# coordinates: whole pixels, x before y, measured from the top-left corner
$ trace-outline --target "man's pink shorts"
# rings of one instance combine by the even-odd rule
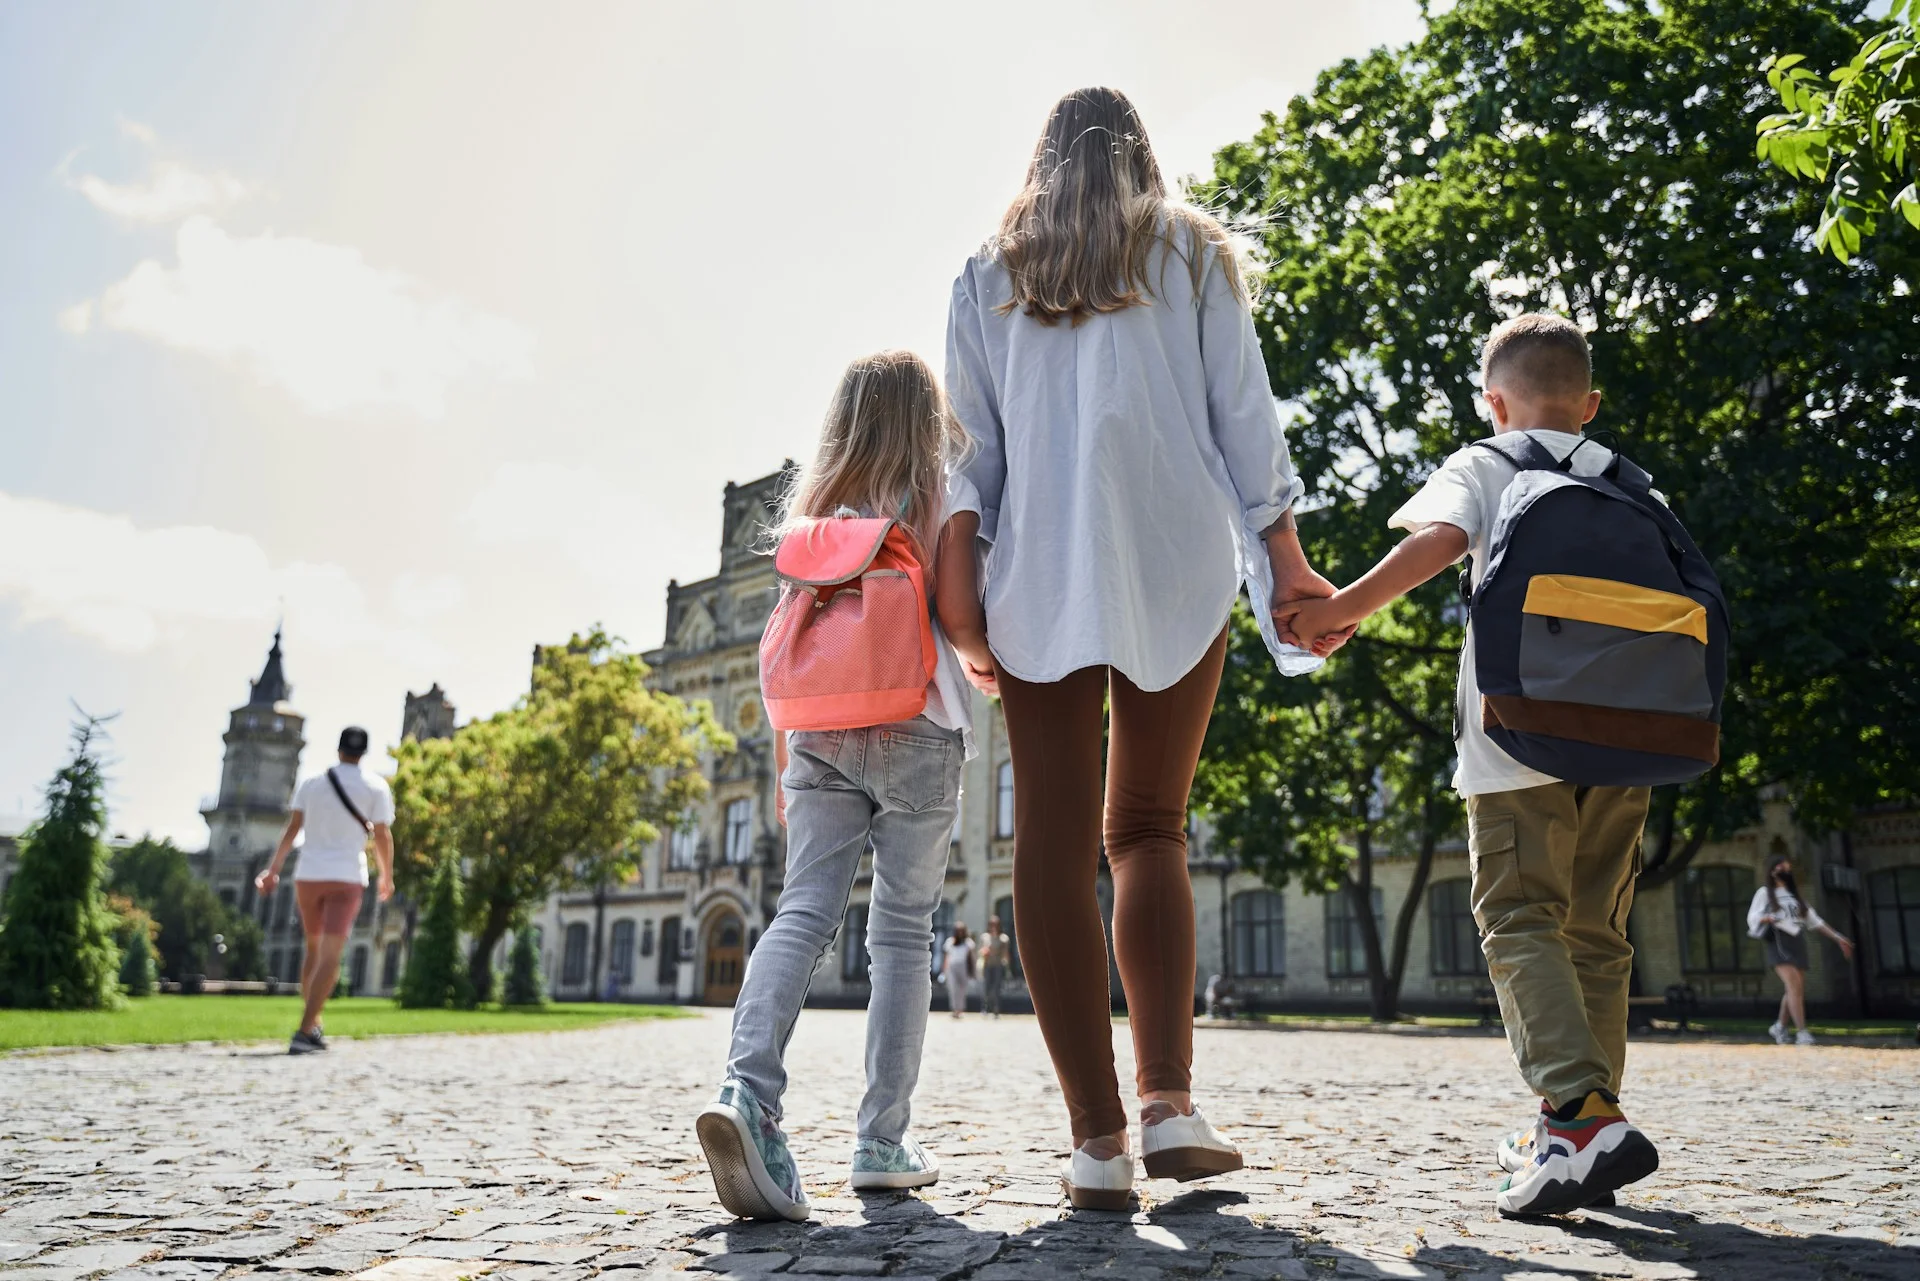
[[[300,915],[305,931],[310,934],[344,936],[350,933],[366,889],[358,882],[309,880],[296,882],[295,887]]]

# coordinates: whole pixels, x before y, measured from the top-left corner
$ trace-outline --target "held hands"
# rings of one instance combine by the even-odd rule
[[[1326,658],[1352,637],[1359,620],[1347,617],[1348,612],[1331,582],[1310,568],[1283,580],[1276,576],[1272,613],[1280,639],[1312,652],[1316,657]]]
[[[963,643],[956,640],[952,642],[960,659],[965,679],[983,694],[993,698],[999,696],[997,667],[990,650],[984,641]]]

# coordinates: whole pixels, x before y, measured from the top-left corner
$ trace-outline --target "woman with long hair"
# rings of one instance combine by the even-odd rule
[[[990,668],[971,671],[976,683],[1002,694],[1015,778],[1015,916],[1026,980],[1067,1104],[1075,1148],[1064,1181],[1075,1206],[1124,1208],[1134,1170],[1114,1066],[1106,944],[1095,886],[1103,844],[1114,886],[1113,943],[1134,1039],[1147,1175],[1191,1180],[1240,1168],[1241,1156],[1195,1109],[1190,1095],[1196,946],[1186,838],[1188,795],[1225,658],[1229,614],[1243,577],[1258,584],[1260,606],[1333,591],[1305,562],[1289,510],[1304,489],[1292,467],[1229,235],[1212,216],[1171,199],[1138,114],[1121,92],[1095,87],[1068,94],[1051,111],[1020,193],[954,285],[948,336],[948,395],[976,450],[965,471],[980,493]],[[1110,705],[1111,731],[1102,781],[1102,726]]]
[[[1806,932],[1813,929],[1832,939],[1850,960],[1854,951],[1852,941],[1829,926],[1811,905],[1800,898],[1789,855],[1778,854],[1768,862],[1766,884],[1755,892],[1748,914],[1749,934],[1764,941],[1767,962],[1782,979],[1784,990],[1776,1020],[1768,1030],[1777,1043],[1786,1044],[1788,1019],[1794,1023],[1796,1045],[1815,1044],[1806,1022],[1804,987],[1810,961]]]
[[[941,955],[942,976],[947,989],[951,1016],[959,1019],[965,1012],[968,992],[974,964],[975,946],[965,922],[956,922],[949,938],[942,946]]]

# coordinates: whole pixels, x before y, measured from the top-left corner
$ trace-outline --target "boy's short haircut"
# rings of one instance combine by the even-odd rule
[[[1568,319],[1545,313],[1527,313],[1498,325],[1485,343],[1482,361],[1482,387],[1505,386],[1518,395],[1535,400],[1583,400],[1591,390],[1592,371],[1590,350],[1582,331]]]

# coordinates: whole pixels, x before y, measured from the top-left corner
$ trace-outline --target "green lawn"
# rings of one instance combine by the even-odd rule
[[[1817,1020],[1810,1023],[1809,1029],[1816,1038],[1840,1038],[1847,1037],[1915,1039],[1915,1023],[1889,1019],[1869,1020]],[[1765,1018],[1745,1019],[1710,1016],[1688,1019],[1688,1030],[1690,1034],[1766,1039],[1769,1021]],[[1253,1016],[1258,1021],[1280,1025],[1337,1023],[1358,1025],[1370,1022],[1367,1015],[1352,1013],[1308,1014],[1261,1013]],[[1423,1016],[1399,1020],[1405,1024],[1443,1028],[1474,1028],[1480,1026],[1480,1019],[1470,1016]],[[1659,1032],[1671,1032],[1675,1025],[1663,1009],[1652,1012]]]
[[[0,1051],[49,1046],[164,1044],[198,1041],[236,1042],[284,1039],[295,1028],[302,1006],[294,996],[159,996],[129,1001],[126,1009],[113,1012],[67,1012],[0,1010]],[[485,1033],[571,1030],[619,1020],[679,1017],[682,1012],[672,1007],[620,1004],[556,1004],[534,1009],[504,1009],[495,1005],[472,1011],[402,1009],[385,998],[335,998],[327,1006],[323,1021],[328,1036],[341,1037],[443,1033]]]

